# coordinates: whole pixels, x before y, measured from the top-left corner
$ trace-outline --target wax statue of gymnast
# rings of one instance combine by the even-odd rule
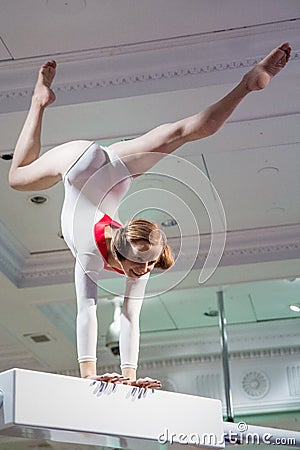
[[[265,88],[273,77],[284,67],[289,59],[291,50],[289,43],[285,43],[275,49],[248,72],[230,93],[201,112],[173,123],[164,124],[133,140],[118,142],[106,148],[89,141],[78,140],[59,145],[39,157],[42,119],[45,108],[55,101],[55,94],[51,89],[56,67],[55,61],[48,61],[40,70],[29,112],[15,148],[9,176],[10,187],[21,191],[48,189],[63,179],[65,188],[65,197],[62,213],[62,229],[65,240],[75,257],[75,283],[78,309],[77,322],[77,346],[81,377],[116,383],[132,384],[140,387],[159,388],[161,383],[148,377],[136,380],[139,346],[139,316],[147,281],[151,271],[156,267],[166,269],[173,265],[173,255],[163,238],[163,234],[155,223],[141,219],[134,219],[123,226],[112,219],[122,198],[128,190],[131,182],[130,174],[140,174],[150,169],[153,163],[145,154],[168,154],[188,142],[204,138],[213,134],[220,128],[243,99],[251,92]],[[96,366],[97,322],[96,316],[97,294],[97,279],[103,269],[113,270],[126,275],[126,288],[121,318],[120,353],[122,375],[116,373],[97,375]],[[91,208],[95,220],[92,229],[85,230],[85,218]],[[74,224],[79,223],[78,234],[74,239]]]

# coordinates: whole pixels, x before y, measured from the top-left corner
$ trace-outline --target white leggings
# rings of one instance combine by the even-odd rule
[[[61,221],[63,235],[66,242],[76,259],[75,268],[75,283],[77,299],[77,345],[79,362],[96,361],[97,331],[97,318],[96,314],[97,298],[97,284],[104,266],[103,260],[94,240],[94,224],[100,220],[105,213],[118,222],[118,208],[122,199],[130,187],[132,179],[127,168],[120,158],[111,151],[90,141],[79,157],[72,165],[63,176],[65,191],[65,198],[62,210]],[[128,367],[136,368],[137,364],[139,348],[139,317],[148,275],[137,279],[126,279],[126,290],[121,319],[120,351],[121,355],[121,368]]]

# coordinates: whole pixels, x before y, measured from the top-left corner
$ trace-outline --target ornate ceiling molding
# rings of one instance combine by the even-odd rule
[[[163,349],[161,352],[162,358],[158,359],[146,360],[141,359],[139,363],[139,370],[144,371],[158,369],[179,368],[180,367],[204,365],[218,362],[222,359],[220,353],[216,353],[201,355],[191,355],[169,358],[163,358],[164,353]],[[278,357],[294,357],[300,355],[300,346],[293,346],[295,347],[282,348],[262,349],[250,351],[231,352],[229,356],[230,361],[239,361],[247,359],[250,359],[254,361],[262,359],[271,359]],[[101,364],[101,372],[119,372],[119,362],[117,359],[115,364]],[[67,369],[55,372],[61,374],[79,376],[79,369]]]
[[[183,64],[178,63],[168,68],[144,69],[136,70],[131,73],[123,75],[121,70],[106,77],[96,79],[89,79],[87,78],[57,85],[53,88],[58,95],[56,106],[60,106],[64,104],[84,103],[90,101],[95,101],[126,97],[134,95],[141,95],[149,93],[162,92],[183,88],[188,84],[189,88],[198,87],[202,85],[209,85],[210,75],[226,71],[231,71],[237,69],[243,69],[251,67],[260,61],[263,56],[261,55],[255,57],[210,63],[196,64],[194,61],[189,64]],[[34,90],[26,87],[4,91],[0,92],[0,113],[4,113],[21,110],[27,110],[28,104]],[[291,61],[300,61],[300,51],[296,51],[292,56]]]
[[[18,288],[22,283],[22,272],[26,263],[26,259],[30,257],[29,253],[22,245],[11,233],[4,225],[0,220],[0,245],[1,249],[0,258],[0,269]]]
[[[101,78],[94,80],[87,79],[60,84],[55,87],[56,93],[69,93],[73,95],[75,91],[83,91],[93,89],[101,89],[110,88],[116,86],[126,86],[137,83],[153,81],[159,81],[163,79],[171,80],[170,79],[195,75],[217,72],[226,70],[244,68],[252,66],[261,60],[262,56],[255,58],[216,63],[202,65],[198,64],[186,65],[184,68],[179,66],[167,69],[158,69],[131,73],[126,75],[120,75],[120,73],[113,74],[109,77]],[[34,89],[22,88],[0,92],[0,103],[19,100],[22,98],[31,98]],[[300,59],[297,52],[293,57],[294,60]]]
[[[287,33],[293,45],[292,62],[300,61],[300,52],[298,32],[300,19],[296,18],[292,21],[288,20],[277,23],[264,24],[232,30],[223,30],[218,32],[200,33],[193,35],[176,37],[154,41],[122,45],[111,47],[90,49],[82,51],[22,60],[0,62],[1,71],[0,76],[0,112],[5,113],[15,111],[26,110],[32,93],[32,85],[36,77],[36,70],[46,57],[56,58],[59,64],[57,83],[54,87],[58,94],[57,106],[118,98],[160,92],[226,83],[236,81],[236,71],[250,67],[262,59],[266,50],[261,54],[245,54],[246,44],[250,35],[254,43],[253,48],[258,47],[257,41],[263,37],[265,45],[272,47],[278,41],[278,33]],[[235,42],[234,48],[232,44],[233,37]],[[29,80],[33,80],[31,85]]]
[[[29,287],[73,282],[73,271],[74,261],[71,253],[67,250],[37,254],[30,254],[11,234],[0,222],[0,244],[3,249],[0,258],[0,270],[18,287]],[[233,266],[282,260],[296,260],[300,258],[300,247],[299,224],[274,227],[229,232],[224,253],[218,267]],[[178,262],[174,268],[174,272],[184,270],[190,262],[190,254],[193,254],[194,237],[190,236],[185,239],[185,254],[181,254]],[[203,235],[201,239],[200,251],[193,269],[201,269],[210,245],[210,235]],[[176,254],[180,246],[180,238],[169,238],[169,243]],[[111,273],[105,271],[104,278],[109,279]]]
[[[294,346],[284,347],[280,345],[273,348],[262,348],[251,350],[242,350],[230,352],[229,358],[230,362],[233,396],[235,413],[273,412],[280,411],[292,411],[298,408],[300,403],[299,389],[295,388],[298,382],[300,346]],[[194,395],[207,396],[221,399],[225,410],[224,388],[223,388],[220,350],[216,352],[193,354],[188,346],[181,356],[170,356],[169,347],[162,342],[160,346],[160,357],[149,358],[145,353],[142,345],[139,366],[139,376],[150,376],[163,380],[163,390],[171,390],[188,393]],[[102,363],[98,370],[99,373],[110,372],[119,372],[119,360],[115,358],[115,363],[108,362],[99,347],[99,359]],[[57,371],[57,373],[73,376],[81,376],[76,368]],[[279,381],[282,389],[278,390]]]

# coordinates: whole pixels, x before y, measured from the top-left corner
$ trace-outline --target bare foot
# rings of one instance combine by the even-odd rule
[[[258,90],[264,89],[269,83],[271,79],[281,71],[285,66],[290,58],[291,48],[288,42],[287,42],[276,48],[271,52],[259,63],[244,76],[244,80],[249,91]]]
[[[42,66],[39,72],[38,79],[34,91],[34,99],[38,102],[40,106],[45,107],[49,105],[54,102],[56,98],[54,93],[51,88],[51,84],[54,78],[56,70],[56,62],[52,60],[53,61],[49,61]]]

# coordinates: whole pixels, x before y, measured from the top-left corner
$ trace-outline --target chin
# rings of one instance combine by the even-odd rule
[[[139,278],[145,274],[140,274],[140,275],[135,273],[132,269],[130,272],[130,276],[133,278]]]

